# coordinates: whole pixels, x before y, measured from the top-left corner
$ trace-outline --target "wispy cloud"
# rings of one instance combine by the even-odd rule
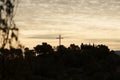
[[[26,38],[35,39],[55,39],[60,35],[58,34],[44,34],[42,35],[38,35],[26,36]],[[61,36],[65,38],[65,39],[69,39],[71,37],[69,36],[64,34]]]
[[[109,42],[107,43],[111,42],[112,44],[112,42],[116,43],[120,43],[120,39],[86,39],[84,40],[95,42]]]
[[[120,31],[120,7],[120,1],[118,0],[21,0],[21,2],[19,5],[15,18],[17,26],[20,28],[20,33],[21,37],[24,37],[30,39],[54,39],[60,34],[64,37],[68,39],[78,39],[78,41],[81,39],[95,42],[102,41],[111,43],[112,42],[119,43],[120,41],[120,36],[118,36],[118,35]]]

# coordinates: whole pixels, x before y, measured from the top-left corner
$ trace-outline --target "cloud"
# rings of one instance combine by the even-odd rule
[[[86,41],[99,42],[109,42],[120,43],[120,39],[85,39]]]
[[[20,29],[20,34],[24,39],[24,37],[30,39],[56,39],[57,36],[61,33],[61,34],[64,38],[71,39],[76,39],[80,40],[81,39],[85,39],[89,41],[99,42],[99,41],[103,42],[107,42],[112,43],[110,42],[115,42],[116,44],[120,42],[120,40],[116,38],[120,38],[118,35],[120,31],[120,9],[119,4],[120,6],[120,0],[21,0],[21,4],[20,2],[15,18],[15,20],[17,25]]]
[[[33,35],[26,38],[38,39],[56,39],[57,35],[53,34],[48,34],[44,35]]]
[[[56,39],[57,38],[59,34],[45,34],[41,35],[37,35],[27,36],[27,38],[34,39]],[[66,35],[62,35],[64,39],[65,38],[68,39],[70,37]]]

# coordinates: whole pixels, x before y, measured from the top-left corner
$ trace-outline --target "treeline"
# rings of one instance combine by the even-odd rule
[[[120,56],[114,54],[114,51],[112,51],[105,45],[98,45],[82,44],[78,46],[79,45],[72,44],[68,47],[66,47],[63,45],[61,45],[56,48],[52,48],[52,46],[46,43],[41,44],[43,45],[38,45],[34,47],[34,49],[25,48],[24,50],[20,49],[13,49],[15,48],[7,49],[0,49],[0,80],[120,80]]]

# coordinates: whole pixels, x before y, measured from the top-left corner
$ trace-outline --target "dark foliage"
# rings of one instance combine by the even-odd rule
[[[10,50],[6,49],[0,49],[0,80],[119,80],[120,78],[120,56],[114,54],[114,51],[110,51],[108,47],[104,45],[91,45],[81,44],[80,47],[78,45],[72,44],[68,47],[68,48],[62,45],[58,46],[56,51],[52,47],[52,46],[46,43],[41,44],[43,45],[39,45],[35,46],[33,50],[28,49],[30,48],[25,48],[24,51],[20,49],[11,48]]]

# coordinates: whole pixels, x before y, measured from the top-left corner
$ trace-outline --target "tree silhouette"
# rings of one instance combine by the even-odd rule
[[[71,44],[69,48],[68,46],[68,49],[73,50],[80,50],[79,46],[74,44]]]
[[[14,10],[16,6],[18,1],[16,0],[1,0],[0,3],[1,3],[0,6],[0,29],[1,43],[0,47],[3,48],[8,48],[15,47],[15,43],[18,44],[18,28],[16,26],[13,17],[14,19],[15,12],[14,11],[16,10]],[[18,48],[18,45],[17,46]]]
[[[57,47],[57,51],[56,51],[59,56],[63,56],[62,55],[67,53],[67,48],[63,45],[61,45]]]
[[[37,54],[33,51],[35,50],[29,50],[29,48],[26,48],[24,49],[25,59],[30,60],[32,60],[36,55]]]
[[[52,54],[53,52],[52,46],[50,46],[50,45],[46,43],[42,43],[42,45],[38,45],[35,47],[34,48],[34,49],[39,55],[44,54]]]
[[[38,45],[34,47],[34,49],[25,48],[24,51],[25,57],[23,54],[21,49],[18,49],[14,48],[8,49],[0,48],[0,79],[3,80],[17,80],[15,79],[22,80],[29,80],[33,79],[48,80],[57,80],[61,79],[66,80],[72,80],[70,79],[77,80],[81,79],[84,80],[97,80],[95,79],[102,80],[107,80],[112,79],[112,80],[116,79],[116,76],[119,80],[119,73],[120,60],[120,56],[114,54],[114,51],[110,51],[110,49],[105,45],[99,45],[81,44],[80,47],[78,45],[72,44],[68,47],[66,47],[63,45],[58,46],[56,51],[53,50],[52,46],[46,43],[42,43],[42,45]],[[39,54],[38,56],[35,54]]]

